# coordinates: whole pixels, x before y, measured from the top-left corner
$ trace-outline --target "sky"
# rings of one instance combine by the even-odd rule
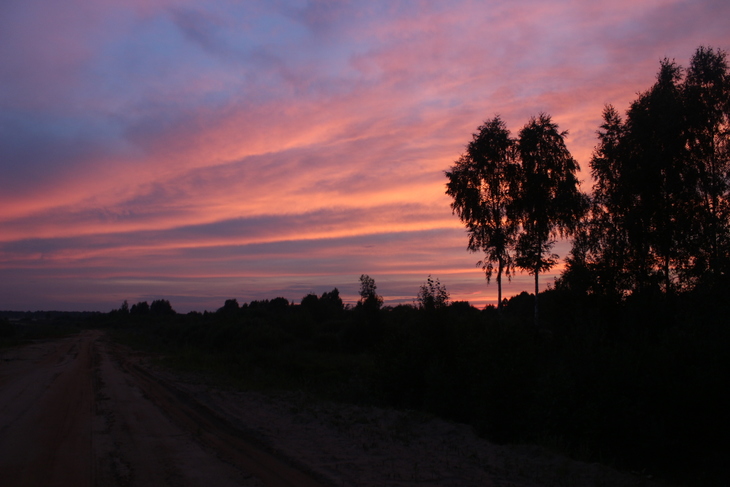
[[[545,112],[568,134],[567,145],[582,168],[582,190],[590,191],[589,162],[604,105],[611,103],[622,113],[639,92],[649,89],[665,56],[685,66],[700,45],[730,50],[730,3],[725,0],[617,0],[610,2],[519,0],[449,1],[160,0],[3,0],[0,4],[0,310],[107,310],[144,300],[167,299],[178,312],[214,310],[233,297],[241,303],[281,296],[298,303],[304,295],[338,288],[346,303],[357,301],[360,274],[372,276],[386,304],[412,303],[429,274],[440,280],[454,299],[478,305],[495,304],[497,289],[475,265],[482,255],[466,252],[467,236],[445,193],[445,175],[482,122],[499,114],[515,135],[531,116]],[[503,285],[505,297],[533,288],[533,277],[522,273]],[[552,284],[557,270],[541,278],[541,288]],[[564,258],[570,243],[560,241],[555,250]]]

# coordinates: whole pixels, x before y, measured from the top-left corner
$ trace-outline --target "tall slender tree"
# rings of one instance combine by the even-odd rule
[[[621,192],[625,192],[626,212],[635,260],[639,288],[663,282],[664,292],[672,292],[674,277],[673,270],[681,256],[680,247],[689,214],[685,205],[691,201],[691,189],[694,185],[694,176],[685,163],[686,151],[683,122],[684,118],[680,87],[681,69],[675,62],[664,59],[655,85],[632,104],[627,114],[624,141],[625,145]]]
[[[593,153],[590,164],[592,177],[595,182],[586,217],[580,224],[573,241],[573,247],[566,263],[566,273],[561,280],[562,285],[568,283],[570,287],[613,297],[620,300],[630,287],[626,272],[628,256],[628,239],[624,222],[629,217],[624,210],[628,206],[622,199],[625,194],[621,192],[620,165],[623,161],[621,141],[624,133],[624,122],[613,106],[607,105],[603,113],[603,123],[597,133],[599,142]]]
[[[514,262],[512,253],[517,227],[516,222],[508,213],[512,205],[512,188],[516,185],[517,165],[515,159],[515,143],[501,118],[497,116],[479,126],[465,152],[446,173],[448,180],[446,193],[453,198],[452,209],[466,226],[469,238],[467,249],[473,252],[484,251],[484,258],[476,264],[484,269],[488,283],[495,270],[498,290],[498,310],[502,305],[502,275],[510,276],[514,268]]]
[[[549,115],[543,114],[531,119],[520,132],[518,142],[519,176],[512,203],[516,218],[521,226],[516,248],[516,265],[534,275],[535,279],[535,325],[539,324],[539,275],[556,264],[558,256],[550,252],[557,238],[572,235],[576,229],[578,221],[585,210],[586,202],[579,190],[579,183],[576,174],[580,167],[566,147],[564,139],[568,132],[560,132]]]

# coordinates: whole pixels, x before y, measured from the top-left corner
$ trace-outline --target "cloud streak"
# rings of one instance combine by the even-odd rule
[[[166,295],[181,300],[178,309],[213,309],[225,298],[253,299],[282,294],[297,301],[302,290],[322,292],[337,286],[355,300],[358,274],[370,273],[391,302],[409,301],[428,274],[438,275],[455,296],[482,305],[495,299],[474,263],[480,256],[465,252],[466,238],[444,195],[444,171],[456,159],[481,121],[499,113],[515,134],[532,114],[547,112],[570,134],[569,147],[585,169],[593,146],[603,104],[612,103],[621,109],[652,84],[659,60],[666,56],[685,62],[699,44],[730,48],[727,2],[666,0],[606,3],[502,1],[332,3],[313,1],[246,2],[185,0],[68,2],[62,7],[45,0],[0,5],[0,257],[0,308],[110,309],[122,300]],[[519,277],[512,292],[519,292],[526,283]]]

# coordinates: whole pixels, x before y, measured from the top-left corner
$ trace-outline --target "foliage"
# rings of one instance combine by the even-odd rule
[[[133,305],[130,310],[130,315],[138,317],[145,316],[149,314],[150,310],[149,304],[145,301],[141,301]]]
[[[514,264],[512,251],[517,230],[516,222],[509,214],[512,202],[518,167],[515,152],[516,144],[505,124],[498,116],[478,128],[465,152],[446,174],[448,181],[446,194],[453,198],[451,208],[466,226],[469,238],[467,249],[473,252],[483,251],[486,257],[476,264],[483,267],[488,283],[497,265],[498,306],[501,306],[502,273],[510,277],[514,268]]]
[[[420,309],[431,310],[444,308],[444,307],[448,306],[449,294],[443,284],[441,284],[438,278],[435,280],[429,275],[426,282],[420,286],[417,297],[417,301]]]
[[[520,163],[520,177],[517,185],[514,204],[516,217],[522,228],[517,241],[516,250],[516,265],[535,276],[535,293],[534,322],[538,325],[538,316],[539,274],[552,268],[557,262],[558,255],[550,253],[556,238],[571,235],[575,230],[577,223],[584,211],[584,199],[578,189],[579,184],[576,175],[579,167],[565,145],[564,139],[568,132],[558,132],[558,127],[548,115],[542,114],[527,123],[519,133],[518,150]]]
[[[715,285],[730,271],[730,85],[730,72],[724,51],[701,47],[696,50],[686,71],[673,61],[662,60],[655,84],[632,103],[624,121],[612,106],[606,107],[598,134],[599,140],[590,164],[594,183],[590,212],[580,227],[562,284],[571,288],[622,299],[633,293],[645,293],[660,289],[667,295],[705,283]]]
[[[585,208],[585,199],[578,190],[577,172],[579,168],[563,141],[568,132],[559,132],[557,126],[548,115],[542,114],[531,119],[520,132],[517,140],[512,139],[503,121],[498,117],[484,123],[474,135],[465,152],[446,174],[448,180],[446,193],[453,198],[452,209],[466,225],[469,238],[468,251],[485,251],[485,258],[477,265],[482,265],[489,281],[493,271],[493,263],[497,263],[498,307],[502,307],[501,278],[503,272],[509,277],[516,265],[534,275],[537,297],[539,274],[553,267],[557,262],[557,256],[551,253],[556,238],[572,234]],[[535,323],[538,323],[538,303],[535,299]]]
[[[164,299],[160,299],[152,301],[150,308],[150,313],[155,316],[168,316],[176,314],[169,301]]]
[[[547,255],[554,243],[555,238],[570,235],[575,228],[577,217],[581,216],[583,201],[578,190],[578,181],[576,175],[579,166],[569,153],[564,141],[567,132],[559,132],[558,127],[548,115],[542,114],[538,117],[531,119],[520,132],[518,145],[520,162],[520,176],[514,202],[516,216],[522,226],[517,245],[517,265],[535,275],[548,270],[556,263],[554,257]]]
[[[340,318],[344,310],[344,305],[342,299],[340,298],[338,289],[334,288],[331,292],[325,292],[319,297],[315,294],[309,294],[302,299],[300,305],[302,309],[310,314],[313,318],[319,322]]]
[[[228,299],[224,302],[224,306],[218,309],[217,312],[219,313],[233,315],[237,314],[240,309],[239,303],[238,303],[237,299]]]
[[[383,299],[376,291],[377,287],[373,278],[365,274],[364,274],[359,277],[360,283],[360,289],[359,293],[361,298],[358,304],[360,306],[368,313],[376,313],[382,307]]]

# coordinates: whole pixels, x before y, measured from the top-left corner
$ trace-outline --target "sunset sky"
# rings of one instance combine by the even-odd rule
[[[583,168],[583,190],[590,190],[587,168],[604,104],[612,103],[623,113],[638,92],[649,88],[664,56],[686,65],[697,46],[730,49],[730,3],[725,0],[571,1],[385,1],[5,0],[0,3],[0,310],[109,310],[129,301],[168,299],[177,311],[214,310],[231,297],[241,302],[281,296],[298,303],[304,295],[338,288],[346,302],[356,302],[360,274],[372,276],[387,304],[411,303],[429,274],[440,279],[453,298],[481,306],[496,302],[496,288],[474,264],[482,257],[466,251],[467,237],[445,194],[445,171],[457,159],[479,124],[499,113],[515,135],[531,116],[546,111],[563,130],[569,130],[568,147]],[[505,284],[506,297],[530,289],[532,277],[524,274]],[[569,247],[564,242],[556,249],[563,258]]]

